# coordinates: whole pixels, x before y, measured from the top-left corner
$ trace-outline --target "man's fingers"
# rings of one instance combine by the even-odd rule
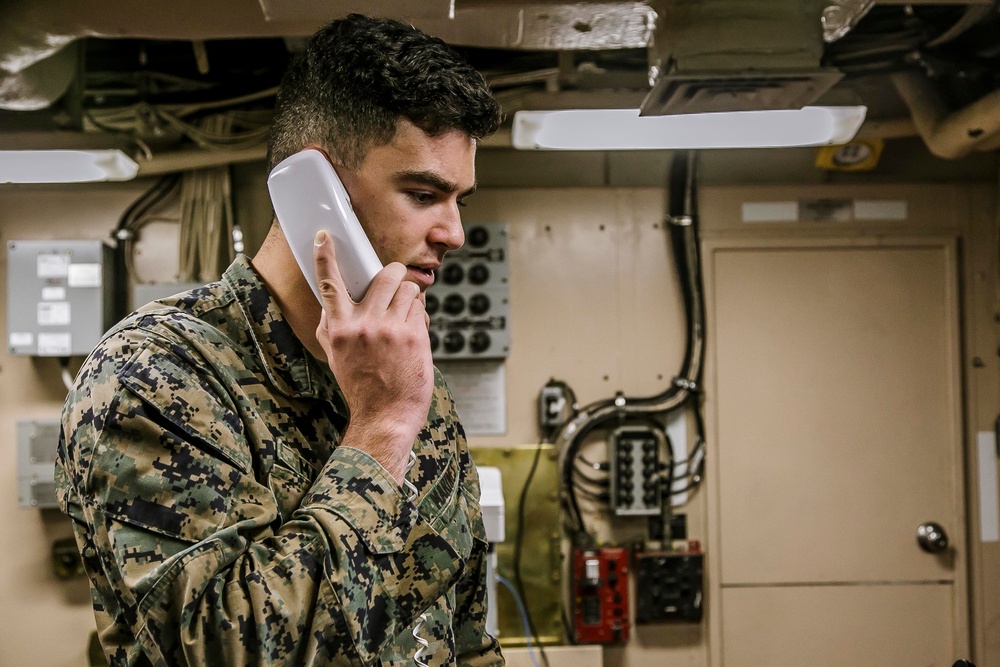
[[[400,263],[394,262],[388,264],[375,275],[362,303],[366,309],[371,309],[372,312],[384,312],[389,309],[392,301],[402,285],[405,285],[406,267]]]
[[[408,281],[402,281],[396,289],[389,304],[388,309],[390,316],[406,320],[411,309],[411,305],[415,302],[419,303],[419,298],[420,292],[419,288],[415,283]]]
[[[351,298],[344,283],[337,264],[333,239],[325,230],[320,230],[314,240],[314,258],[317,281],[324,310],[335,316],[343,312]]]

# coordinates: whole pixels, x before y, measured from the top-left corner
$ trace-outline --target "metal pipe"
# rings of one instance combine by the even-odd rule
[[[918,71],[893,74],[892,81],[899,94],[910,110],[914,124],[929,150],[936,156],[947,159],[958,159],[976,150],[988,149],[996,143],[992,140],[1000,133],[1000,91],[994,91],[958,111],[951,111],[926,77]]]

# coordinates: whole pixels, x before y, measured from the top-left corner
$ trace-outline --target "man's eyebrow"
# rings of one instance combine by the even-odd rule
[[[414,181],[428,185],[448,194],[454,193],[458,191],[458,185],[441,177],[433,172],[421,171],[405,171],[396,174],[396,181]],[[477,190],[477,184],[473,184],[472,187],[460,193],[458,197],[463,198],[471,195]]]

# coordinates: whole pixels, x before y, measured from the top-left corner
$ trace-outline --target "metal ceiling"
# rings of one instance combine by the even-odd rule
[[[266,109],[290,50],[331,16],[356,11],[401,18],[464,49],[474,65],[485,72],[507,113],[522,108],[564,108],[570,106],[637,106],[645,99],[645,113],[671,113],[693,109],[670,106],[665,100],[689,101],[694,94],[715,94],[712,105],[732,93],[735,76],[746,105],[779,98],[773,77],[789,73],[799,89],[787,92],[785,104],[808,102],[833,85],[829,94],[858,98],[869,106],[872,119],[897,132],[911,109],[920,118],[902,131],[920,131],[934,152],[954,158],[973,150],[991,150],[998,136],[982,114],[1000,115],[1000,22],[995,1],[923,3],[877,2],[870,0],[798,0],[784,3],[762,0],[650,0],[646,2],[585,2],[489,0],[369,0],[365,2],[310,0],[176,0],[168,8],[132,0],[6,0],[0,19],[0,110],[0,145],[24,129],[99,130],[102,118],[117,134],[131,135],[156,149],[191,139],[150,116],[145,127],[137,106],[188,113],[239,99],[230,107],[249,114]],[[746,93],[745,79],[763,72],[773,79],[757,92]],[[719,78],[725,83],[720,96],[711,84]],[[136,118],[128,119],[114,109],[128,109]],[[250,125],[260,118],[246,115],[242,120]]]

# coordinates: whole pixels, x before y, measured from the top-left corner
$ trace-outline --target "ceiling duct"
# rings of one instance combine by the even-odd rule
[[[641,115],[662,115],[775,109],[797,109],[812,103],[844,76],[836,69],[820,67],[823,50],[823,13],[826,3],[821,0],[775,2],[771,0],[663,0],[655,5],[658,16],[657,28],[650,51],[652,89],[641,105]]]

